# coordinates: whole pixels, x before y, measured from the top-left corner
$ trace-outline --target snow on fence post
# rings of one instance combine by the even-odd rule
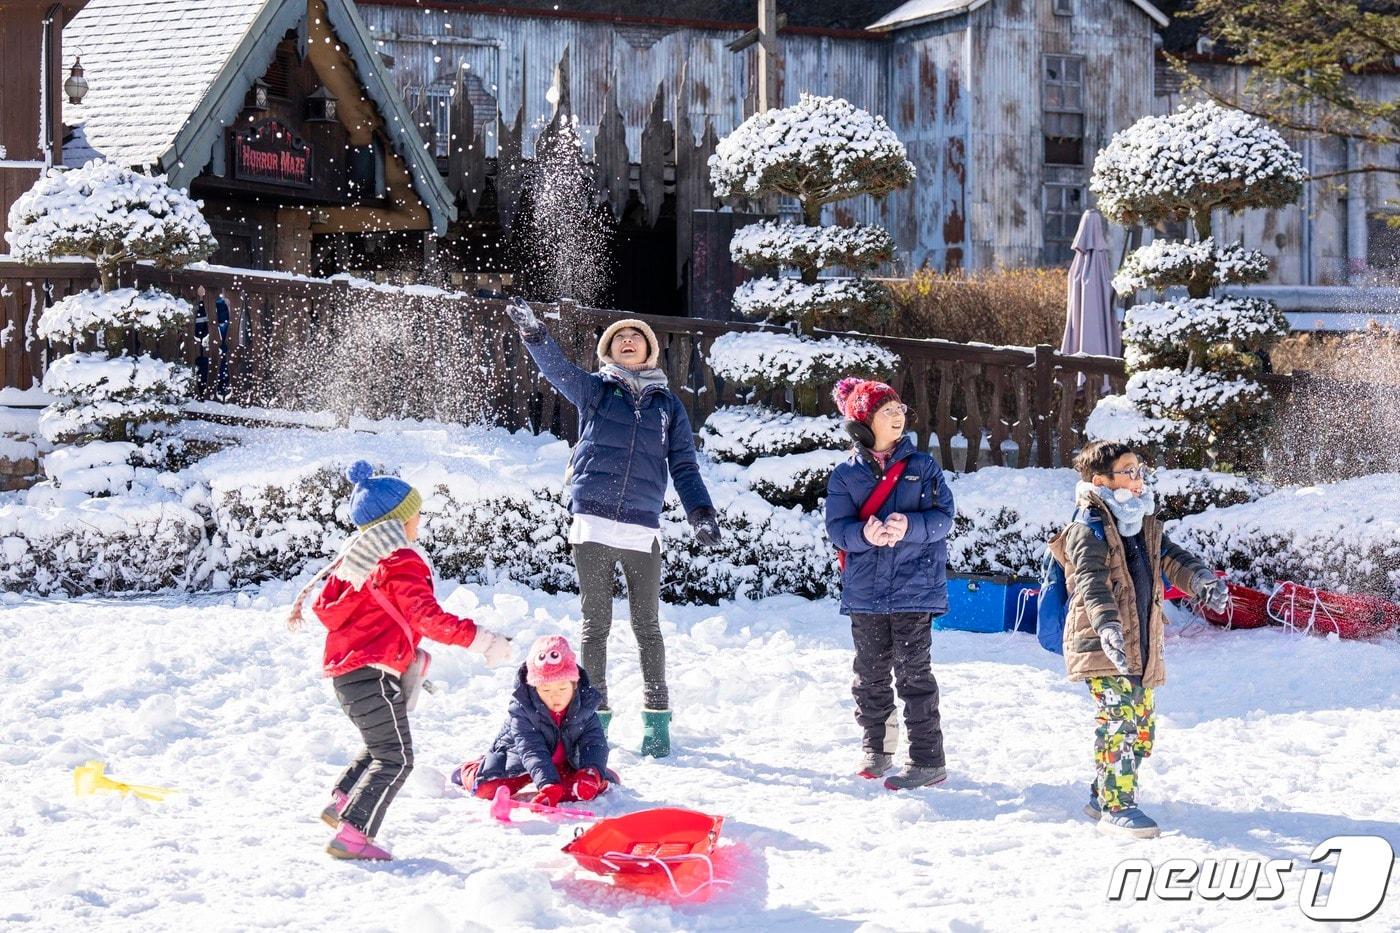
[[[74,346],[89,336],[95,338],[99,351],[70,353],[51,363],[42,381],[45,390],[59,399],[42,414],[39,428],[49,440],[62,444],[88,443],[81,447],[59,447],[45,459],[45,469],[53,483],[93,495],[115,494],[127,490],[138,455],[135,442],[150,438],[150,427],[176,416],[193,380],[189,368],[145,354],[127,354],[124,344],[131,333],[148,345],[170,330],[187,331],[194,315],[188,302],[160,289],[119,288],[118,266],[148,259],[167,269],[207,258],[217,245],[196,201],[165,183],[164,176],[148,176],[112,162],[92,161],[77,170],[50,169],[11,207],[6,238],[13,256],[32,265],[68,255],[83,255],[97,263],[102,289],[73,294],[48,307],[39,320],[37,335],[54,343]]]
[[[1213,464],[1239,469],[1257,466],[1268,419],[1269,394],[1259,377],[1270,346],[1289,331],[1287,321],[1272,303],[1258,299],[1209,297],[1216,286],[1260,282],[1268,273],[1267,258],[1238,244],[1216,244],[1211,227],[1212,212],[1282,207],[1296,200],[1306,177],[1298,154],[1268,125],[1249,115],[1206,101],[1165,116],[1148,116],[1116,135],[1096,157],[1091,187],[1105,216],[1123,225],[1191,220],[1197,241],[1160,240],[1138,249],[1126,259],[1113,284],[1121,294],[1184,285],[1188,298],[1134,305],[1127,313],[1124,332],[1125,358],[1131,376],[1124,395],[1103,398],[1091,415],[1088,431],[1092,438],[1120,440],[1153,448],[1160,457],[1170,451],[1178,465],[1198,468]]]

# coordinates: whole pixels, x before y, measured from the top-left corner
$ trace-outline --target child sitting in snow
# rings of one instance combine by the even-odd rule
[[[1086,682],[1097,705],[1095,750],[1096,776],[1085,812],[1104,833],[1148,838],[1159,835],[1158,825],[1135,806],[1136,777],[1141,761],[1151,754],[1155,730],[1154,689],[1165,680],[1164,653],[1163,572],[1175,586],[1216,611],[1225,611],[1229,598],[1228,588],[1205,565],[1167,539],[1155,514],[1154,494],[1145,482],[1151,472],[1128,444],[1100,440],[1085,446],[1074,462],[1082,480],[1076,485],[1076,517],[1048,546],[1063,568],[1071,594],[1063,630],[1063,650],[1069,678]]]
[[[391,853],[373,842],[389,805],[413,768],[413,750],[407,715],[410,700],[402,678],[415,660],[422,636],[480,653],[491,666],[510,659],[510,639],[442,610],[434,595],[431,566],[413,544],[419,534],[421,494],[400,479],[373,475],[371,464],[358,460],[346,473],[353,486],[349,512],[358,529],[334,560],[297,594],[288,625],[300,626],[304,600],[323,578],[327,582],[311,608],[327,629],[323,666],[342,708],[363,737],[365,748],[341,776],[321,817],[338,832],[325,849],[335,858],[388,860]]]
[[[561,801],[590,800],[607,790],[617,776],[607,770],[609,747],[598,712],[601,697],[577,663],[572,649],[562,634],[537,638],[518,672],[506,722],[486,755],[463,764],[451,779],[476,797],[491,799],[501,786],[513,794],[532,782],[536,790],[532,803],[558,806]]]

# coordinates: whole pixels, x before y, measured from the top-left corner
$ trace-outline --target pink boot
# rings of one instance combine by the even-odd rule
[[[332,791],[331,801],[323,810],[320,816],[321,820],[333,829],[339,829],[341,825],[341,816],[348,803],[348,795],[338,789]]]
[[[326,852],[337,859],[360,860],[391,860],[392,856],[387,850],[377,845],[349,822],[342,822],[338,833],[326,847]]]

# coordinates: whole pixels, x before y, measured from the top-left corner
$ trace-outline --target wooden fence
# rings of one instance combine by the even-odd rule
[[[186,331],[165,333],[148,352],[195,367],[200,397],[248,405],[324,410],[375,417],[431,417],[456,421],[490,420],[511,429],[549,430],[573,440],[577,418],[571,406],[543,384],[504,312],[504,302],[421,288],[366,287],[342,281],[209,269],[168,271],[140,265],[123,271],[123,285],[160,286],[197,306],[196,320]],[[902,362],[895,386],[911,408],[911,424],[924,448],[938,451],[945,468],[972,470],[980,465],[1063,466],[1084,440],[1084,422],[1104,390],[1123,391],[1123,362],[1118,358],[1062,355],[1051,347],[1007,348],[893,337],[864,337],[898,353]],[[34,331],[45,305],[94,284],[93,266],[78,262],[29,267],[0,260],[0,384],[25,388],[41,377],[47,362],[71,348],[48,345]],[[758,325],[639,315],[654,328],[662,345],[661,363],[698,428],[716,407],[749,399],[744,388],[717,378],[707,363],[714,340],[726,332],[773,329]],[[538,308],[568,356],[591,368],[598,333],[621,313],[565,304]],[[775,391],[762,400],[786,407],[791,398]]]

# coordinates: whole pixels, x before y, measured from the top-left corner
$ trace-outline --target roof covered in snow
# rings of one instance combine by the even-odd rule
[[[90,88],[81,105],[64,102],[64,124],[74,129],[64,148],[64,164],[77,167],[94,158],[105,158],[141,168],[153,167],[167,174],[172,185],[186,188],[208,163],[225,127],[235,120],[253,80],[265,71],[287,30],[296,30],[304,44],[307,0],[92,0],[64,29],[64,46],[80,56]],[[408,163],[416,190],[442,233],[455,211],[450,191],[412,132],[413,118],[393,85],[352,0],[325,0],[326,16],[355,66],[367,97],[376,105],[394,150]]]
[[[989,0],[909,0],[866,27],[871,31],[884,32],[907,28],[973,11],[986,4]],[[1160,27],[1166,27],[1170,20],[1148,0],[1130,0]]]

